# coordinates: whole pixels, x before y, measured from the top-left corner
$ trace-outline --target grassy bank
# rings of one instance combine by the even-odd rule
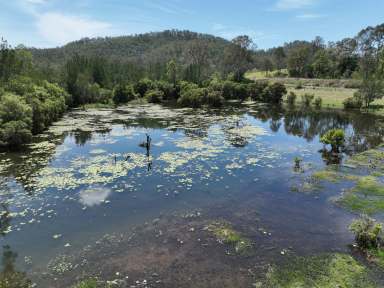
[[[353,97],[354,93],[358,90],[359,82],[358,80],[348,79],[311,79],[301,78],[279,77],[272,77],[278,71],[272,71],[267,74],[263,71],[251,71],[246,74],[247,79],[258,81],[262,81],[267,80],[273,82],[279,82],[284,84],[287,88],[288,93],[293,92],[297,95],[296,104],[301,105],[301,96],[308,94],[312,94],[316,98],[322,98],[322,107],[327,108],[344,109],[343,102],[348,98]],[[384,98],[371,103],[373,108],[366,112],[384,116]]]

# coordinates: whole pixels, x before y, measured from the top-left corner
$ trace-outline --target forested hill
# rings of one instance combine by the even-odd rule
[[[181,64],[188,64],[192,61],[191,57],[206,57],[213,64],[219,65],[223,58],[224,49],[230,42],[224,39],[210,35],[197,33],[188,31],[168,30],[168,31],[148,33],[139,35],[129,36],[98,38],[86,38],[78,41],[72,42],[62,47],[46,49],[31,49],[35,64],[59,66],[63,64],[74,55],[78,55],[91,57],[95,56],[114,61],[147,64],[164,63],[172,59],[176,60]],[[190,55],[197,51],[202,52],[207,55]]]

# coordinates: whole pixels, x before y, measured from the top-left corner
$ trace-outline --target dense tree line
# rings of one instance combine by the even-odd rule
[[[260,50],[255,53],[255,68],[266,71],[287,69],[289,76],[293,77],[314,78],[350,78],[354,76],[358,77],[367,55],[376,55],[382,50],[384,41],[384,23],[375,27],[368,27],[359,32],[354,38],[346,38],[336,42],[329,42],[327,45],[321,37],[317,37],[312,41],[295,41],[287,43],[282,46],[266,50]]]
[[[69,94],[62,88],[58,85],[36,77],[39,73],[33,69],[32,56],[27,50],[22,47],[12,49],[6,41],[2,41],[0,47],[0,146],[6,146],[17,147],[30,141],[33,134],[41,132],[64,113],[70,100]]]

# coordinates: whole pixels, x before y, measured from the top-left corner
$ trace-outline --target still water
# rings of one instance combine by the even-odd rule
[[[233,105],[220,111],[208,110],[173,109],[154,105],[134,105],[112,109],[72,111],[21,153],[0,153],[0,244],[13,253],[12,263],[17,270],[22,271],[40,287],[67,287],[86,276],[98,276],[108,280],[119,280],[138,287],[189,287],[198,280],[200,284],[194,287],[245,285],[249,285],[270,264],[278,262],[285,254],[306,255],[323,252],[347,252],[353,239],[347,228],[354,216],[331,201],[340,191],[327,185],[313,189],[304,183],[310,174],[326,166],[328,161],[322,157],[319,135],[333,128],[345,129],[347,136],[347,148],[343,157],[379,145],[384,134],[382,120],[367,115],[330,111],[286,111],[250,103]],[[229,223],[252,241],[254,252],[246,257],[239,257],[218,243],[211,242],[205,228],[212,222],[220,220]],[[295,157],[302,158],[303,171],[293,170]]]

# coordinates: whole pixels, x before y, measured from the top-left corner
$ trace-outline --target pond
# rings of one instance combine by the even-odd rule
[[[319,185],[308,180],[311,174],[324,168],[329,162],[322,152],[323,147],[318,136],[332,128],[340,128],[346,131],[347,143],[343,158],[379,145],[384,135],[384,120],[366,114],[331,111],[289,111],[252,103],[234,104],[219,111],[211,110],[174,109],[155,105],[130,105],[113,109],[75,110],[69,113],[20,153],[0,153],[0,240],[4,250],[3,261],[15,270],[22,271],[39,287],[69,287],[74,283],[87,277],[96,276],[115,285],[123,284],[132,287],[249,287],[264,275],[270,265],[281,262],[289,255],[310,255],[333,252],[349,253],[353,237],[348,230],[348,225],[357,216],[336,204],[332,199],[340,193],[340,185]],[[219,235],[224,228],[226,235],[232,230],[244,237],[243,246],[230,245]],[[302,159],[300,171],[293,168],[296,156]]]

